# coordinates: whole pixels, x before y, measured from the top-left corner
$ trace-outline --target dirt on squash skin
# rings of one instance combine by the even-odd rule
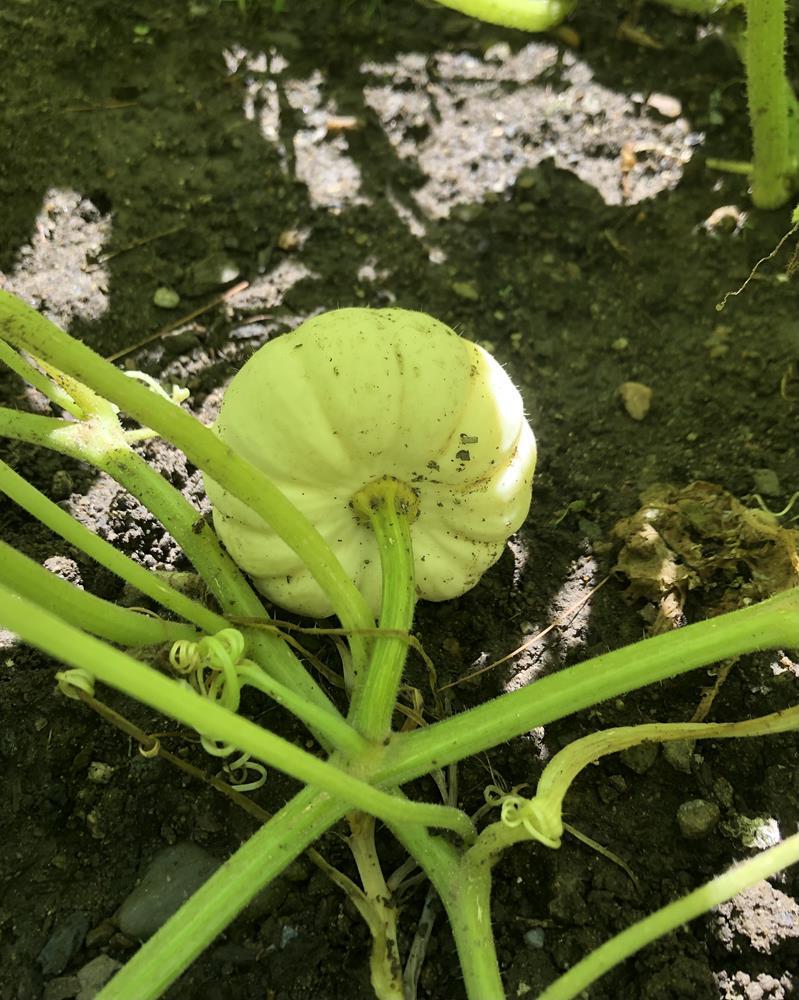
[[[640,638],[646,625],[614,576],[575,613],[617,559],[612,526],[637,511],[640,493],[657,484],[717,483],[745,505],[783,509],[797,488],[795,289],[783,274],[791,243],[720,314],[714,307],[787,230],[789,211],[753,212],[743,178],[708,171],[705,157],[744,158],[749,150],[740,66],[721,40],[695,21],[646,6],[637,23],[658,48],[618,37],[626,6],[585,4],[570,23],[580,44],[495,29],[430,6],[290,3],[278,14],[266,3],[122,4],[10,0],[0,12],[0,45],[4,53],[0,174],[0,286],[18,293],[106,356],[125,351],[118,363],[190,389],[192,410],[212,418],[226,380],[259,345],[317,311],[347,305],[421,308],[491,348],[522,390],[541,451],[530,518],[480,585],[459,601],[419,607],[418,631],[444,685],[517,648],[555,619],[566,622],[507,663],[449,690],[456,712],[548,672]],[[152,759],[80,704],[55,693],[54,663],[0,632],[0,886],[0,999],[76,997],[79,972],[101,954],[123,963],[137,947],[115,929],[114,915],[157,850],[191,840],[223,859],[253,831],[254,821],[211,789]],[[567,821],[623,859],[637,878],[570,837],[557,852],[526,844],[509,853],[497,869],[493,898],[495,934],[508,997],[530,997],[609,936],[799,824],[798,740],[788,736],[697,744],[692,753],[610,756],[581,776],[567,798]],[[166,994],[172,1000],[332,1000],[370,997],[366,926],[336,888],[303,859],[265,902],[246,911]],[[782,1000],[799,991],[799,869],[793,868],[643,951],[591,987],[591,999]],[[482,806],[485,785],[530,783],[557,749],[601,726],[690,719],[714,674],[702,670],[564,719],[459,766],[459,803],[470,813]],[[150,515],[105,478],[80,464],[6,441],[2,455],[53,499],[147,566],[187,570],[183,555]],[[720,689],[709,718],[726,722],[796,704],[799,669],[787,652],[741,660]],[[123,600],[120,583],[0,499],[2,537],[96,594]],[[453,1000],[465,996],[450,935],[439,915],[419,982],[419,998]],[[203,510],[201,478],[172,448],[156,443],[142,448],[165,476]],[[172,724],[105,691],[107,701],[201,766],[211,766]],[[719,807],[718,825],[698,840],[685,839],[676,818],[681,804],[699,798]],[[402,898],[400,947],[407,953],[425,898],[422,884]],[[43,401],[8,374],[0,382],[3,405],[47,411]],[[289,738],[304,740],[289,718],[251,697],[246,710]],[[274,811],[296,788],[274,771],[253,799]],[[651,389],[648,411],[632,419],[618,392],[629,381]],[[354,874],[344,843],[332,833],[319,845],[329,860]],[[78,927],[60,962],[44,961],[41,949]],[[387,872],[402,862],[401,849],[381,830]],[[695,620],[714,599],[698,590],[685,610]],[[153,304],[158,288],[180,297],[171,309]],[[432,797],[432,782],[420,782],[413,791]]]

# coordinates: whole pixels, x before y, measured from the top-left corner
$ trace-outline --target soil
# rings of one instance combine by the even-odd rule
[[[12,0],[0,12],[4,59],[0,177],[0,281],[107,356],[125,351],[119,363],[190,389],[193,412],[210,419],[226,380],[257,347],[317,311],[347,305],[421,308],[490,347],[521,388],[541,448],[531,515],[496,566],[461,601],[419,607],[417,631],[445,684],[515,649],[611,577],[566,624],[476,681],[451,688],[453,712],[643,635],[647,625],[616,574],[613,525],[638,509],[640,492],[656,483],[717,483],[748,507],[784,508],[796,488],[795,288],[784,274],[790,242],[720,314],[714,307],[787,230],[789,211],[753,212],[743,177],[709,171],[706,157],[745,158],[749,147],[741,69],[729,47],[700,23],[650,6],[639,12],[638,37],[618,30],[630,12],[623,4],[582,5],[565,36],[523,36],[420,4],[249,3],[110,4]],[[101,954],[123,962],[136,946],[113,926],[114,915],[158,849],[190,840],[222,859],[254,829],[254,821],[214,790],[138,753],[114,728],[54,691],[54,663],[2,635],[0,993],[2,1000],[72,997],[76,973]],[[610,756],[582,775],[567,798],[567,821],[626,861],[638,881],[572,837],[557,852],[529,844],[510,852],[497,869],[493,900],[499,955],[509,997],[531,996],[611,934],[752,853],[740,838],[741,817],[757,821],[761,846],[799,824],[798,740],[788,736],[701,744],[681,760],[662,754]],[[304,860],[261,907],[244,913],[166,994],[172,1000],[368,998],[368,933],[352,906]],[[784,998],[799,990],[799,869],[794,868],[639,953],[591,987],[590,998]],[[460,805],[470,813],[482,806],[484,785],[533,782],[553,751],[600,726],[689,719],[714,674],[703,670],[564,719],[459,767]],[[66,508],[149,567],[190,569],[176,545],[141,507],[89,467],[7,442],[2,455]],[[719,691],[709,718],[733,721],[795,704],[799,669],[786,652],[740,660]],[[122,600],[119,582],[0,499],[2,536],[89,590]],[[421,975],[419,998],[457,1000],[464,992],[446,923],[438,917]],[[200,475],[164,444],[143,447],[167,478],[203,508]],[[722,819],[701,839],[685,839],[676,819],[680,805],[696,798],[717,803]],[[170,746],[209,766],[169,722],[108,692],[106,699],[149,731],[172,731]],[[425,896],[422,884],[403,898],[401,948],[409,947]],[[293,783],[274,772],[253,800],[273,811],[293,792]],[[627,381],[651,388],[649,411],[633,420],[618,393]],[[4,405],[46,410],[41,398],[4,376]],[[46,943],[78,927],[61,963],[41,960]],[[332,833],[319,845],[330,860],[353,873],[344,844]],[[388,872],[403,860],[400,849],[380,831]],[[684,612],[700,619],[712,599],[700,589]],[[180,296],[171,310],[153,304],[159,287]],[[290,720],[272,711],[269,725],[296,737]]]

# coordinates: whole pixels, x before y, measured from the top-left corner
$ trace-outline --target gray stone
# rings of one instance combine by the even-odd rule
[[[772,497],[779,496],[781,492],[781,486],[777,475],[775,471],[769,468],[759,468],[752,471],[755,492],[763,495]]]
[[[688,839],[697,839],[707,836],[716,826],[720,818],[720,809],[716,803],[701,799],[696,799],[682,803],[677,811],[677,819],[682,835]]]
[[[234,281],[240,275],[240,270],[237,264],[225,253],[221,251],[216,251],[191,266],[187,274],[187,279],[190,292],[196,294],[207,292]]]
[[[544,929],[540,927],[529,929],[524,935],[524,939],[527,945],[536,949],[540,949],[544,947],[545,939],[545,933]]]
[[[112,977],[121,967],[121,963],[107,955],[99,955],[80,969],[77,974],[77,978],[80,984],[80,991],[77,995],[76,1000],[95,1000],[95,998]]]
[[[652,742],[646,742],[630,747],[620,753],[620,758],[626,767],[638,774],[643,774],[651,768],[656,761],[659,751],[659,744]]]
[[[71,1000],[77,995],[80,990],[80,984],[77,976],[62,976],[48,981],[44,987],[42,995],[42,1000]]]
[[[46,943],[39,954],[37,960],[42,972],[46,976],[57,976],[64,970],[71,959],[81,947],[90,927],[90,920],[86,913],[78,911],[71,914],[63,920],[57,923]]]
[[[672,768],[683,773],[690,774],[695,741],[689,740],[677,740],[665,743],[663,747],[663,754],[665,759]]]
[[[153,858],[138,884],[123,903],[117,915],[117,923],[123,934],[135,939],[146,940],[219,868],[221,863],[201,847],[191,842],[181,842],[162,850]]]

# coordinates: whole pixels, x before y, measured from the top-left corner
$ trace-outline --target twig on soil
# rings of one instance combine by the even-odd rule
[[[106,361],[115,361],[145,346],[166,336],[173,331],[220,304],[224,303],[245,290],[249,287],[249,282],[242,281],[216,297],[203,306],[185,315],[143,339],[108,356]]]
[[[510,660],[543,638],[554,629],[564,627],[577,612],[607,583],[610,577],[608,576],[603,579],[591,590],[563,612],[545,628],[529,639],[519,647],[501,658],[459,678],[441,687],[438,691],[443,691],[472,680],[478,676]]]
[[[180,224],[160,232],[144,237],[116,250],[110,252],[98,258],[95,262],[85,269],[88,272],[97,269],[109,261],[128,252],[141,247],[165,237],[176,233],[186,228],[185,224]]]

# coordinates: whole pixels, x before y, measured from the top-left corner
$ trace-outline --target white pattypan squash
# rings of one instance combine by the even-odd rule
[[[472,587],[501,554],[506,540],[521,524],[529,509],[536,448],[520,395],[500,365],[486,351],[422,312],[349,308],[321,314],[260,348],[229,383],[214,430],[225,443],[260,469],[318,529],[376,613],[381,603],[381,564],[373,530],[350,507],[352,496],[368,483],[387,476],[407,483],[418,496],[419,512],[411,527],[417,596],[431,600],[453,599]],[[206,477],[216,530],[234,559],[272,602],[299,613],[321,618],[332,613],[332,605],[294,552],[253,512]]]

